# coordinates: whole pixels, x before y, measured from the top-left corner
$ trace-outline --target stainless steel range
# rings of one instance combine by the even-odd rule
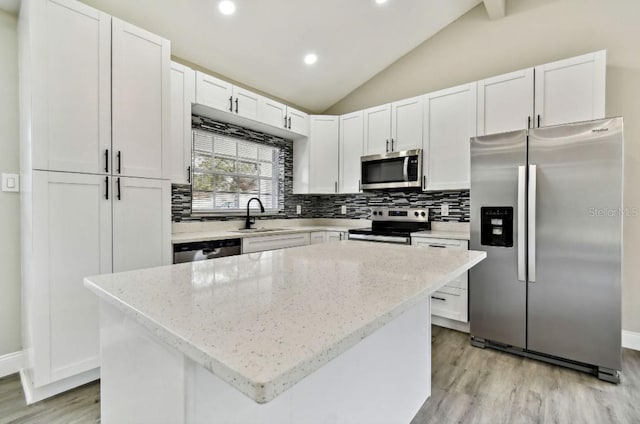
[[[377,208],[372,211],[372,228],[349,229],[349,240],[355,240],[401,244],[411,244],[411,233],[420,231],[431,230],[431,225],[429,218],[429,208],[396,209],[384,208]]]

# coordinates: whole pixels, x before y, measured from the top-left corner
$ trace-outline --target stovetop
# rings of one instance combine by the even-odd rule
[[[372,227],[349,230],[350,234],[365,234],[389,236],[409,237],[411,233],[431,229],[431,224],[429,220],[429,210],[426,208],[411,208],[401,209],[379,208],[372,211]]]

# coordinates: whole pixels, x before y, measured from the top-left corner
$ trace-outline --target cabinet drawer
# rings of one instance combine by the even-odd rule
[[[468,322],[468,292],[465,290],[445,286],[431,295],[431,313],[438,316],[463,322]]]
[[[440,247],[456,249],[464,250],[468,249],[468,241],[464,240],[448,239],[433,238],[421,237],[412,237],[412,244],[416,246],[429,247]]]
[[[272,250],[293,247],[302,246],[310,244],[310,237],[309,233],[301,233],[296,234],[273,236],[268,236],[244,238],[242,242],[242,253],[248,253]]]

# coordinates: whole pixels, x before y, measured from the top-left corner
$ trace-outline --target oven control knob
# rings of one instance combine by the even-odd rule
[[[424,211],[422,213],[421,211],[421,216],[424,218],[426,215]]]
[[[374,211],[373,214],[375,216],[379,213],[376,211]]]
[[[419,217],[419,213],[417,212],[418,211],[414,212],[414,215],[417,217]]]

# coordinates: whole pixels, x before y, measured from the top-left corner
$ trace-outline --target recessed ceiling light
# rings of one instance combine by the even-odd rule
[[[304,62],[308,65],[312,65],[316,63],[318,59],[317,55],[312,53],[308,54],[304,57]]]
[[[228,0],[224,0],[219,3],[219,9],[222,14],[226,15],[230,15],[234,13],[236,9],[235,5],[232,1]]]
[[[377,4],[381,4],[380,5],[385,3],[388,1],[386,0],[375,0]]]

